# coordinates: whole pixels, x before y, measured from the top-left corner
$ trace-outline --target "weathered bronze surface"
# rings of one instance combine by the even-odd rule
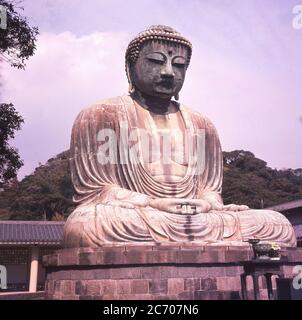
[[[254,210],[242,205],[224,205],[221,196],[222,174],[222,154],[219,139],[215,128],[209,119],[177,102],[191,57],[192,49],[191,43],[173,29],[163,26],[153,26],[140,34],[130,43],[126,53],[126,70],[129,82],[129,95],[109,99],[86,108],[80,113],[75,121],[72,133],[71,146],[72,157],[70,163],[77,207],[67,220],[64,232],[64,247],[96,246],[132,242],[193,242],[203,245],[248,245],[245,241],[249,239],[272,240],[284,246],[296,246],[296,240],[292,226],[284,216],[277,212],[266,210]]]

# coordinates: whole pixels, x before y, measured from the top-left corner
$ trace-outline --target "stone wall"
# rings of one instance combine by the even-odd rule
[[[85,248],[60,250],[54,254],[43,257],[47,273],[47,278],[45,290],[47,299],[104,299],[117,300],[127,299],[137,300],[142,299],[146,300],[171,299],[179,300],[222,299],[240,299],[241,295],[240,275],[243,271],[242,262],[251,259],[254,255],[248,247],[201,247],[194,245],[129,245],[125,246],[105,246],[97,249]],[[286,276],[292,276],[292,268],[296,261],[302,261],[302,250],[290,250],[282,254],[288,257],[288,261],[283,267]],[[265,287],[265,282],[260,280],[261,299],[267,299]],[[252,298],[252,286],[250,278],[248,284],[249,294]]]

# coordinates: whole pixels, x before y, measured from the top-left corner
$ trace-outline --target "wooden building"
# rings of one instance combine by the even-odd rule
[[[0,289],[0,292],[23,291],[35,292],[38,290],[44,290],[45,272],[42,266],[42,256],[51,253],[55,250],[60,248],[63,235],[64,222],[32,221],[0,221],[0,265],[6,267],[7,277],[7,289]]]
[[[302,199],[298,199],[300,200],[291,201],[267,208],[265,209],[269,209],[274,210],[280,212],[285,215],[292,224],[294,228],[298,241],[298,246],[302,247]]]

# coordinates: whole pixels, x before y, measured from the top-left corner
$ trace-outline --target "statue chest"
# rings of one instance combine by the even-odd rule
[[[149,135],[149,140],[147,143],[143,143],[141,149],[144,168],[149,171],[150,174],[160,180],[168,182],[176,182],[183,178],[187,172],[188,162],[188,157],[186,151],[186,147],[183,134],[181,131],[177,130],[171,132],[164,130],[159,130],[156,132],[152,132],[152,135]]]
[[[167,116],[161,115],[144,115],[140,122],[139,135],[141,159],[144,167],[153,177],[163,182],[178,182],[184,177],[187,171],[189,160],[188,153],[189,143],[188,138],[183,121],[179,112]]]

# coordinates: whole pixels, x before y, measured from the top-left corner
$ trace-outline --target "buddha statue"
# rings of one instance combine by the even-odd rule
[[[105,100],[88,107],[81,112],[76,119],[72,131],[70,169],[75,193],[74,197],[77,207],[67,219],[64,230],[64,247],[97,247],[109,244],[144,243],[192,243],[215,246],[248,245],[246,241],[250,239],[257,239],[276,242],[283,247],[296,247],[296,238],[291,224],[282,214],[269,210],[255,210],[243,205],[230,204],[225,206],[221,196],[223,169],[223,161],[221,147],[217,131],[209,119],[178,102],[179,96],[191,58],[192,46],[188,40],[172,28],[158,25],[147,28],[131,41],[126,51],[126,72],[129,84],[129,94]]]

